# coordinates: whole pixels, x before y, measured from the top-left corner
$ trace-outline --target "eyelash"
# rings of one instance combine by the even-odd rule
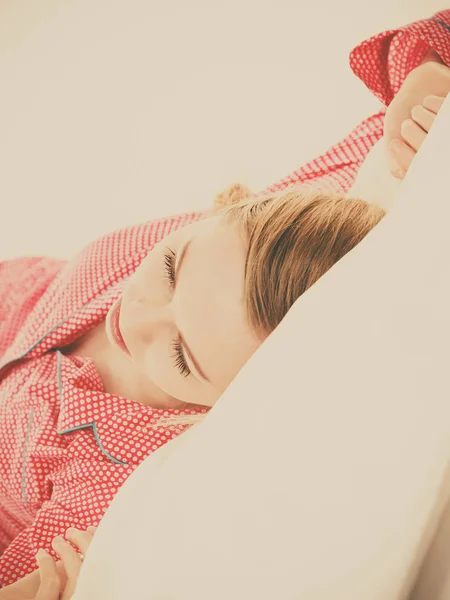
[[[181,375],[186,378],[192,373],[189,367],[186,362],[180,340],[175,338],[172,343],[173,354],[172,354],[176,368],[180,371]]]
[[[175,284],[175,259],[176,255],[174,250],[167,248],[164,254],[164,258],[165,276],[169,283],[171,289],[173,289]]]
[[[174,359],[175,366],[183,377],[187,377],[192,373],[185,359],[180,339],[178,338],[172,341],[172,356]],[[169,283],[171,290],[173,290],[175,286],[175,261],[176,255],[174,250],[168,248],[164,253],[164,258],[165,276]]]

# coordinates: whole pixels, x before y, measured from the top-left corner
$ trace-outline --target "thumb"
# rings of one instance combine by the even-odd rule
[[[60,587],[61,583],[59,573],[54,560],[45,550],[42,549],[37,552],[36,559],[39,567],[40,583],[38,591],[35,597],[35,600],[58,600],[60,595]]]

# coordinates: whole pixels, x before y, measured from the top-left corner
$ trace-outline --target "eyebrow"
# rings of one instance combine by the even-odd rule
[[[179,336],[181,345],[184,351],[189,358],[193,364],[196,370],[206,382],[211,383],[209,379],[206,375],[193,354],[188,345],[183,335],[179,331]],[[182,264],[185,257],[188,248],[192,241],[191,237],[184,245],[175,266],[175,283],[179,276]]]

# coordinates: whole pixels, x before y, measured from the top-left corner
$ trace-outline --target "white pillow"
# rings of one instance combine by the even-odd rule
[[[448,162],[450,133],[450,104],[448,100],[403,184],[398,202],[375,230],[300,298],[277,330],[251,359],[203,423],[148,458],[122,487],[100,525],[80,575],[76,600],[106,599],[211,600],[291,600],[397,600],[406,597],[449,495],[443,487],[449,458],[450,411],[448,374],[450,323]]]

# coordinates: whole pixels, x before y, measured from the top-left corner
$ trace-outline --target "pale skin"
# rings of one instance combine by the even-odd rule
[[[420,66],[415,69],[407,76],[400,89],[388,107],[386,112],[384,124],[384,138],[389,159],[389,163],[391,174],[400,179],[404,177],[416,153],[423,142],[426,135],[429,131],[436,115],[442,105],[443,101],[450,91],[450,69],[442,63],[441,59],[434,51],[430,51]]]
[[[243,287],[246,245],[235,226],[219,217],[213,217],[178,230],[163,239],[144,260],[128,282],[120,299],[120,330],[129,352],[124,352],[115,341],[111,331],[111,317],[116,305],[111,310],[106,321],[78,343],[73,352],[85,354],[94,360],[107,392],[127,397],[156,408],[174,408],[212,407],[238,372],[263,341],[249,326],[245,312]],[[385,136],[394,176],[403,178],[432,125],[450,88],[450,69],[433,60],[433,53],[430,58],[411,73],[386,111]]]
[[[244,303],[244,275],[246,252],[246,243],[234,224],[227,223],[223,217],[211,217],[172,232],[154,247],[127,282],[120,298],[111,308],[105,321],[78,342],[68,351],[88,356],[94,360],[106,391],[158,409],[178,409],[212,406],[262,341],[249,326]],[[119,327],[129,352],[125,351],[114,339],[112,317],[119,302],[120,306]],[[181,337],[186,344],[180,344]]]
[[[390,149],[395,158],[398,168],[393,175],[401,179],[405,176],[410,166],[415,155],[420,148],[430,130],[439,111],[445,99],[444,97],[434,96],[428,96],[423,99],[422,103],[412,107],[410,118],[404,121],[401,126],[401,139],[397,138],[391,142]]]
[[[223,393],[237,373],[264,340],[249,327],[245,312],[243,287],[246,250],[246,243],[235,226],[219,217],[213,217],[178,230],[163,239],[142,262],[127,284],[120,299],[120,330],[129,352],[124,351],[115,341],[112,331],[112,318],[116,305],[110,311],[105,323],[79,341],[72,351],[85,354],[94,360],[107,392],[121,395],[156,408],[170,408],[211,407]],[[442,64],[438,55],[430,51],[422,64],[411,72],[387,109],[384,132],[393,171],[397,177],[403,177],[430,129],[446,95],[450,90],[450,69]]]
[[[107,391],[120,394],[157,408],[211,407],[262,341],[251,329],[247,322],[243,301],[243,281],[246,245],[236,228],[216,216],[181,229],[163,239],[145,259],[124,288],[120,318],[120,327],[130,355],[119,347],[111,335],[110,318],[65,351],[87,355],[94,360]],[[399,92],[387,109],[384,136],[391,162],[390,166],[393,176],[403,178],[431,128],[450,88],[450,69],[442,65],[434,53],[430,53],[425,62],[408,76]],[[15,583],[0,590],[0,600],[68,600],[72,597],[83,559],[64,539],[55,539],[51,546],[60,559],[57,563],[47,552],[41,550],[37,559],[38,569]],[[82,531],[72,528],[66,531],[66,538],[85,556],[96,528]],[[182,373],[174,358],[174,341],[180,333],[187,342],[196,362],[186,355],[186,364],[190,373]],[[179,277],[171,284],[168,256],[172,256],[174,270]],[[179,262],[183,253],[183,265]]]

